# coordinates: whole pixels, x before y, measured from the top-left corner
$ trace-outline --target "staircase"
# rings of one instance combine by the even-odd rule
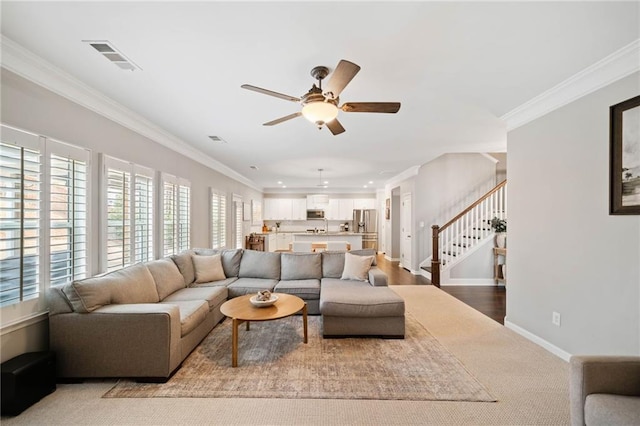
[[[444,226],[432,225],[432,255],[421,263],[421,274],[430,279],[433,284],[439,287],[441,282],[447,282],[451,268],[492,239],[495,234],[492,230],[490,224],[492,218],[497,217],[501,219],[507,219],[507,195],[506,188],[507,180],[499,184],[449,221]]]

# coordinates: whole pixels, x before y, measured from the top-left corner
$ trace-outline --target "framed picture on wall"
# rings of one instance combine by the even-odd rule
[[[251,224],[254,225],[261,225],[263,220],[262,217],[262,205],[260,201],[252,200],[251,203]]]
[[[243,203],[243,221],[250,221],[252,217],[251,210],[251,205],[252,204],[244,202],[246,203]]]
[[[385,202],[385,218],[386,220],[390,220],[390,200],[388,197]]]
[[[640,215],[640,95],[622,102],[610,107],[610,215]]]

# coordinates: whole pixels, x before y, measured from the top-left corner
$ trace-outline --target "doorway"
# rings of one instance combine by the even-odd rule
[[[401,210],[401,221],[400,225],[401,229],[401,244],[400,265],[407,270],[412,271],[412,193],[402,193]]]

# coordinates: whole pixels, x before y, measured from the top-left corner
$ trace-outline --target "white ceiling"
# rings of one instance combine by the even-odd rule
[[[320,167],[331,191],[356,191],[372,180],[370,188],[380,188],[393,176],[448,152],[497,152],[506,150],[506,128],[501,116],[640,37],[639,2],[497,2],[493,3],[425,2],[392,3],[380,2],[137,2],[2,2],[2,34],[27,49],[254,182],[268,192],[276,191],[280,180],[291,190],[317,189]],[[262,123],[300,110],[296,104],[239,88],[245,83],[300,97],[315,83],[308,72],[319,64],[333,69],[340,59],[347,59],[363,67],[341,95],[341,101],[399,101],[403,105],[397,114],[340,113],[339,118],[347,132],[337,136],[300,118],[267,128]],[[109,62],[81,40],[108,40],[143,70],[125,72]],[[210,141],[209,134],[224,138],[226,145]]]

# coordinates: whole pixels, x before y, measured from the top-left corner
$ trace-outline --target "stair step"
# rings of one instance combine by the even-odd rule
[[[432,272],[432,268],[429,266],[423,266],[420,268],[430,273]]]

